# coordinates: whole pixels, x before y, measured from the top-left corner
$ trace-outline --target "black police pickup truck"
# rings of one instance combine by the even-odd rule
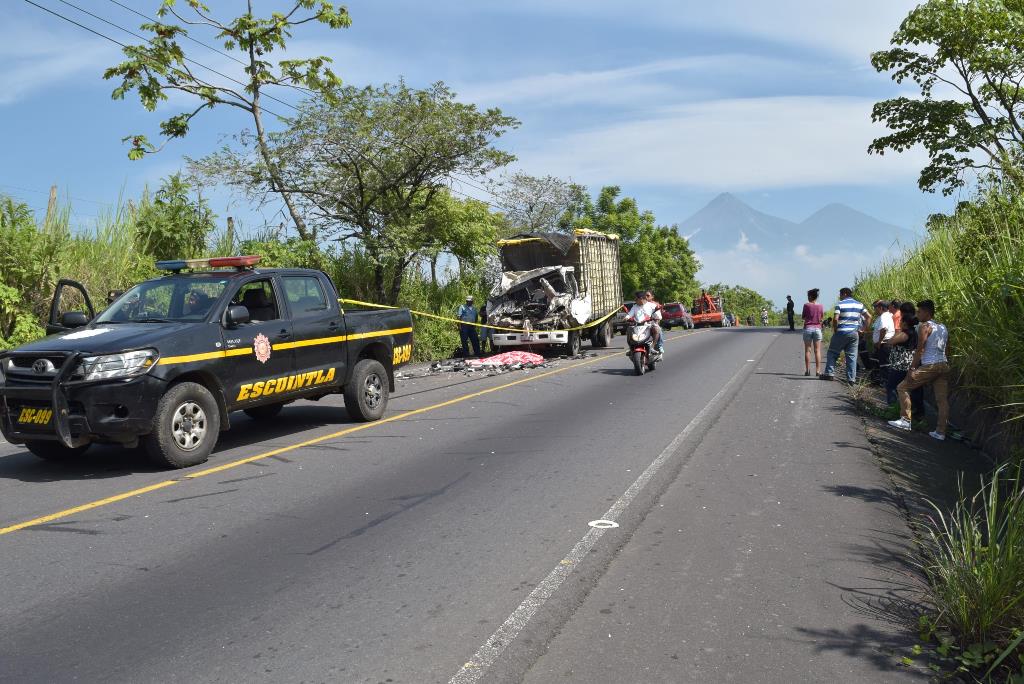
[[[164,466],[185,467],[205,462],[222,431],[228,428],[231,412],[241,410],[257,421],[272,418],[289,402],[341,393],[350,416],[363,422],[381,418],[394,387],[394,369],[411,359],[412,325],[409,310],[343,311],[330,278],[318,271],[299,269],[259,269],[257,256],[157,263],[168,274],[140,283],[118,297],[97,317],[83,287],[72,281],[60,280],[51,307],[48,337],[0,354],[0,430],[5,438],[46,460],[74,458],[95,442],[142,446],[153,459]],[[60,315],[62,298],[77,289],[90,312],[72,311]]]

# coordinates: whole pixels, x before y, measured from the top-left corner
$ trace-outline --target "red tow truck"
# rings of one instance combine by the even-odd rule
[[[698,328],[705,327],[723,327],[724,323],[722,300],[721,295],[713,296],[702,290],[700,297],[694,299],[693,302],[692,314],[694,326]]]

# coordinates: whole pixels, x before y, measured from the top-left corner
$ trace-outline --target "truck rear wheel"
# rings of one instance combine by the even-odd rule
[[[283,408],[284,404],[280,403],[271,404],[244,409],[244,413],[251,418],[255,420],[267,420],[275,418],[279,414]]]
[[[610,323],[606,321],[596,326],[591,338],[591,345],[595,348],[605,348],[611,345],[612,339],[612,332]]]
[[[366,422],[379,420],[383,415],[387,407],[389,396],[389,388],[387,375],[382,363],[372,359],[362,359],[356,364],[349,382],[345,385],[344,392],[345,406],[350,416],[357,421]]]
[[[88,444],[83,446],[72,448],[67,447],[56,441],[33,440],[25,442],[25,448],[40,459],[53,462],[63,462],[71,460],[81,455],[89,448]]]
[[[201,384],[190,382],[183,382],[173,386],[166,392],[157,405],[151,433],[143,437],[143,444],[150,459],[163,467],[182,468],[201,464],[207,460],[215,445],[219,435],[220,425],[219,408],[212,394]]]

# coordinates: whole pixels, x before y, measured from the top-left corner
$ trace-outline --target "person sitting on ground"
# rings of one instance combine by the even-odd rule
[[[833,336],[828,350],[825,371],[820,377],[823,380],[833,380],[836,365],[841,354],[845,354],[847,381],[852,384],[856,382],[858,350],[861,329],[871,323],[872,317],[864,305],[855,299],[851,288],[845,287],[839,291],[840,300],[836,305],[832,321]]]
[[[918,321],[915,316],[901,316],[901,326],[894,336],[883,343],[889,350],[885,384],[887,404],[891,406],[897,403],[897,387],[907,375],[917,348],[917,333],[916,328]],[[923,394],[923,390],[919,388],[914,393]]]
[[[889,425],[900,430],[910,430],[912,426],[912,407],[910,391],[931,384],[934,392],[938,413],[936,429],[928,434],[936,440],[944,440],[948,422],[949,405],[948,398],[948,331],[946,326],[934,320],[935,306],[933,300],[923,300],[917,303],[917,315],[919,320],[917,348],[907,377],[896,387],[901,406],[901,417],[893,421],[889,421]]]
[[[802,318],[804,323],[803,336],[805,367],[805,376],[810,376],[810,361],[812,348],[815,362],[815,373],[821,375],[821,345],[823,337],[822,328],[822,321],[824,313],[824,307],[817,300],[820,292],[817,287],[807,292],[808,302],[803,305]]]
[[[889,311],[893,317],[893,325],[895,332],[901,330],[901,322],[902,314],[900,308],[902,304],[901,300],[893,299],[889,303]]]

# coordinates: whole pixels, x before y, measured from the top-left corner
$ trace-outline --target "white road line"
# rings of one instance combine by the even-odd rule
[[[449,684],[472,684],[478,681],[527,624],[595,545],[609,528],[591,527],[585,535],[546,577],[535,588],[516,609],[449,681]],[[716,408],[720,400],[737,381],[748,367],[745,363],[708,403],[687,425],[601,517],[602,520],[615,521],[676,451],[687,436],[703,422]]]

